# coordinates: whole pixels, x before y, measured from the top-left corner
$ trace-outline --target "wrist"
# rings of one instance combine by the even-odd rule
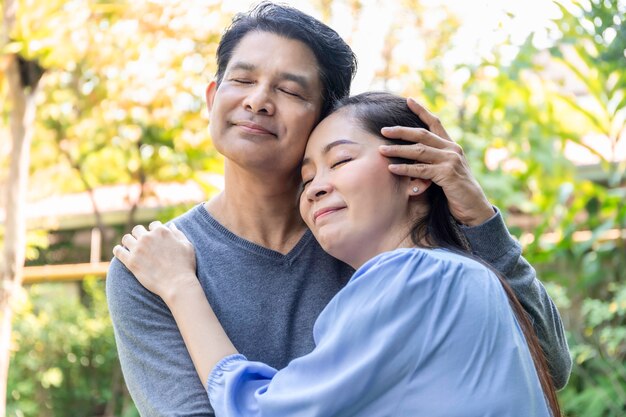
[[[476,208],[464,215],[461,215],[455,218],[459,223],[465,226],[472,227],[478,226],[483,224],[494,217],[497,213],[491,204],[487,203],[479,208]]]
[[[186,274],[178,277],[170,282],[169,286],[162,291],[161,297],[168,306],[171,309],[177,305],[187,302],[190,298],[194,298],[201,293],[204,297],[204,291],[200,283],[195,274]]]

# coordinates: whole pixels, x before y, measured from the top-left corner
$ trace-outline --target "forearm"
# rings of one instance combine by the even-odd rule
[[[190,284],[181,286],[170,293],[165,300],[177,324],[191,358],[203,385],[205,385],[211,371],[222,358],[232,354],[238,353],[219,322],[205,295],[201,286],[195,275]]]
[[[214,416],[205,388],[200,381],[172,314],[162,299],[144,288],[118,260],[113,258],[106,281],[107,302],[114,328],[117,348],[126,383],[135,404],[141,415],[160,417],[176,415],[180,416],[209,417]]]

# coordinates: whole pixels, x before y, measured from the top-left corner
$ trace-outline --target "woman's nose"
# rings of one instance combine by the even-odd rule
[[[328,181],[317,180],[313,180],[309,185],[307,189],[307,198],[312,201],[318,200],[332,191],[332,187]]]

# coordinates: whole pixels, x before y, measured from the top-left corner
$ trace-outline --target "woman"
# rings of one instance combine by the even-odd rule
[[[427,181],[396,176],[389,171],[389,160],[379,154],[382,127],[397,125],[426,128],[408,108],[403,99],[384,93],[368,93],[346,99],[314,129],[308,143],[302,165],[303,188],[300,199],[301,215],[325,251],[357,269],[347,286],[341,290],[321,313],[314,327],[315,349],[279,371],[239,355],[215,317],[196,278],[193,248],[179,231],[160,226],[151,229],[171,246],[171,259],[180,265],[181,274],[157,280],[138,278],[145,287],[162,297],[171,309],[217,416],[557,416],[561,414],[541,350],[521,306],[505,283],[486,266],[471,258],[447,207],[445,196],[439,187]],[[150,263],[150,250],[135,255],[133,263],[123,261],[134,273],[138,262]]]

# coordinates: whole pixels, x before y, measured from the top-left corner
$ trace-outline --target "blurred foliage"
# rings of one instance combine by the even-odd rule
[[[8,384],[8,407],[7,412],[9,416],[86,416],[114,415],[129,417],[138,415],[128,394],[124,389],[104,293],[104,281],[87,277],[82,283],[82,288],[75,284],[37,284],[24,291],[16,309],[10,374]]]
[[[41,2],[20,0],[17,24],[10,43],[4,47],[4,52],[16,52],[29,59],[37,60],[46,70],[38,103],[36,132],[33,140],[30,193],[39,197],[60,192],[84,191],[108,184],[194,180],[209,187],[202,173],[219,171],[220,163],[212,147],[203,112],[204,88],[214,69],[214,55],[219,35],[229,18],[219,12],[219,5],[181,2],[155,2],[56,0]]]
[[[547,29],[550,45],[540,45],[533,34],[521,43],[506,38],[474,63],[451,66],[447,60],[462,20],[441,5],[415,0],[389,2],[394,14],[380,53],[384,64],[373,73],[370,85],[422,98],[461,145],[488,197],[507,215],[512,231],[524,242],[526,258],[534,265],[562,314],[575,364],[569,384],[559,395],[566,417],[626,416],[626,243],[618,231],[626,229],[626,161],[617,161],[614,155],[626,136],[626,3],[622,0],[560,0],[554,3],[558,14]],[[55,0],[44,2],[20,0],[19,25],[4,53],[13,51],[38,60],[45,69],[32,152],[31,193],[39,196],[90,189],[107,184],[194,180],[210,189],[207,173],[221,173],[221,161],[212,148],[203,113],[204,86],[214,70],[214,55],[219,35],[230,19],[217,2],[155,2]],[[9,381],[9,416],[84,415],[136,415],[120,377],[101,283],[89,279],[74,298],[63,292],[72,286],[31,286],[20,304],[15,322],[15,343]],[[335,5],[344,6],[355,23],[366,8],[362,0],[325,0],[314,3],[326,21],[332,21]],[[598,164],[580,168],[569,157],[575,150]],[[6,123],[6,106],[0,99],[0,130]],[[43,236],[32,234],[33,246],[46,247]],[[158,220],[166,221],[181,211],[174,208]],[[512,13],[501,22],[504,28],[516,18]],[[0,96],[4,95],[1,71]]]
[[[547,48],[537,48],[531,35],[511,62],[506,61],[498,48],[478,66],[465,67],[471,74],[463,90],[465,97],[458,122],[463,144],[471,161],[498,161],[489,170],[483,162],[475,165],[477,175],[495,204],[507,212],[530,219],[531,227],[520,227],[516,231],[526,245],[525,256],[536,267],[561,310],[568,335],[574,366],[569,384],[560,394],[563,412],[568,416],[622,416],[626,414],[626,248],[623,231],[626,226],[626,161],[617,161],[615,151],[626,136],[626,94],[625,47],[626,3],[616,0],[556,2],[562,16],[554,20],[551,29],[553,44]],[[584,152],[599,163],[587,176],[565,156],[571,148]]]

